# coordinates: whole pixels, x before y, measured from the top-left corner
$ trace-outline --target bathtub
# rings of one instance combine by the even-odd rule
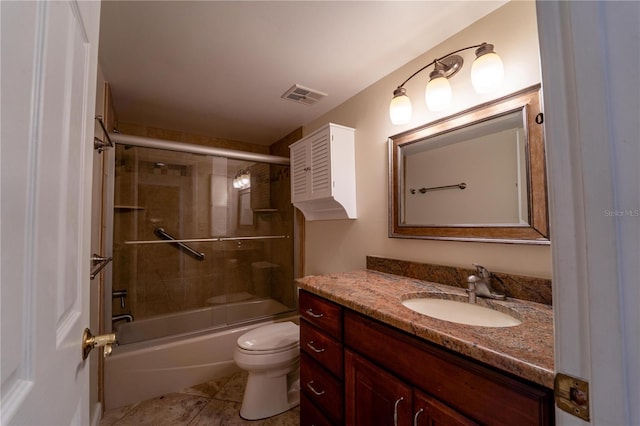
[[[240,371],[232,359],[238,337],[251,329],[265,324],[282,321],[299,321],[296,312],[271,299],[262,299],[210,307],[122,324],[116,330],[119,346],[115,347],[111,356],[105,359],[104,402],[107,410],[173,392]],[[198,324],[214,328],[196,333],[186,331],[187,325],[192,331]],[[226,325],[242,318],[255,318],[260,316],[264,318],[241,323]],[[153,340],[139,341],[144,335],[155,336]],[[166,334],[167,330],[172,332],[170,337],[158,337]]]

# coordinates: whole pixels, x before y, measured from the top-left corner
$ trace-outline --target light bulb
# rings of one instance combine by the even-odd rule
[[[447,78],[443,76],[436,76],[430,80],[425,89],[425,99],[428,109],[432,111],[439,111],[445,108],[450,104],[452,96],[452,91],[451,86]]]
[[[471,77],[473,86],[476,92],[480,94],[488,93],[493,91],[497,88],[503,77],[504,71],[502,60],[493,50],[493,45],[488,44],[484,44],[476,50],[477,57],[472,65],[471,72]]]
[[[241,186],[240,180],[238,178],[234,178],[233,181],[233,186],[235,189],[239,189]]]
[[[402,88],[397,88],[394,92],[394,96],[390,104],[389,111],[391,122],[395,125],[405,124],[410,122],[412,114],[412,105],[410,100],[406,93],[406,89]]]
[[[244,171],[240,177],[240,182],[243,188],[244,187],[248,187],[250,184],[250,176],[248,171]]]

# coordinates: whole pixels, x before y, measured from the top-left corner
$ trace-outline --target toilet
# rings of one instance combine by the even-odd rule
[[[299,373],[299,326],[292,322],[281,322],[255,328],[239,337],[234,354],[234,360],[239,367],[248,372],[248,376],[242,404],[239,415],[246,420],[256,420],[274,416],[299,405],[300,394]]]

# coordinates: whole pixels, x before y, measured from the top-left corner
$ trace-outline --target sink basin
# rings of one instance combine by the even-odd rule
[[[468,303],[467,301],[453,300],[431,297],[406,298],[402,303],[404,306],[418,313],[438,319],[461,324],[489,327],[510,327],[519,325],[522,322],[513,316],[490,307]]]

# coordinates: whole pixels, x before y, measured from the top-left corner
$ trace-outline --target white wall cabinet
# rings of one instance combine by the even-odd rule
[[[291,197],[293,205],[301,210],[307,220],[356,219],[355,160],[354,129],[330,123],[296,142],[290,146],[291,158]]]

